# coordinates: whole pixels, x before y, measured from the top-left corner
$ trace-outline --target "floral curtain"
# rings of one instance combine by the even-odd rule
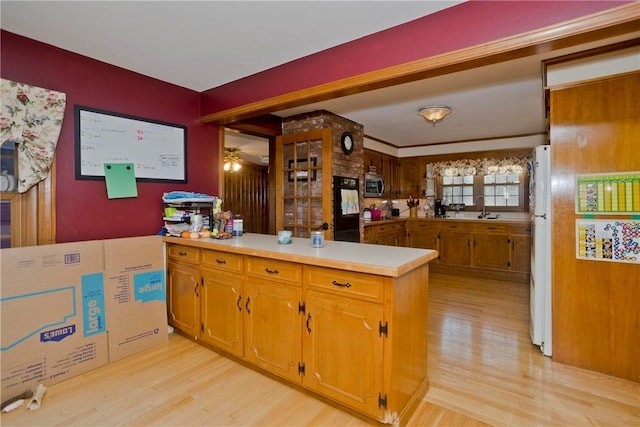
[[[514,173],[519,174],[528,173],[528,164],[532,159],[529,157],[508,157],[504,158],[462,159],[461,160],[437,162],[433,163],[432,172],[433,176],[449,176],[480,175],[499,174]]]
[[[18,155],[18,192],[23,193],[47,177],[52,163],[62,125],[67,94],[3,79],[1,83],[0,146],[9,140],[15,142]]]

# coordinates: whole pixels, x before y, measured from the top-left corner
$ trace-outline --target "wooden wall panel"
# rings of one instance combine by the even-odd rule
[[[240,171],[236,172],[225,172],[224,179],[223,210],[230,210],[235,214],[239,214],[243,216],[243,226],[244,232],[267,234],[269,233],[269,208],[268,197],[269,191],[268,172],[268,168],[249,164],[244,164]]]
[[[551,94],[552,198],[553,220],[552,228],[553,326],[553,360],[636,381],[640,380],[640,265],[609,262],[578,260],[575,254],[575,221],[578,217],[575,213],[575,179],[577,174],[640,170],[640,73],[632,73],[554,90]]]

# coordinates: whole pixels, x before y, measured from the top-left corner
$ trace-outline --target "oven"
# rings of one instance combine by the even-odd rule
[[[333,226],[334,240],[339,241],[360,242],[360,212],[359,181],[357,178],[333,176],[333,214],[334,224]]]

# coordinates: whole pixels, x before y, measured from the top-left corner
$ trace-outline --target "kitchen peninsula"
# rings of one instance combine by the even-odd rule
[[[364,416],[385,424],[405,424],[428,389],[427,352],[428,263],[438,256],[434,250],[327,241],[324,248],[312,248],[309,239],[296,238],[288,245],[278,244],[275,235],[247,234],[226,240],[165,237],[167,261],[169,322],[184,335],[341,405]]]

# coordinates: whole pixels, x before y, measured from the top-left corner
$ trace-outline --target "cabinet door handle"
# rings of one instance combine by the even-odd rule
[[[240,312],[241,310],[241,304],[240,304],[242,297],[241,293],[238,297],[237,302],[237,307]]]
[[[334,286],[350,288],[351,286],[352,285],[348,282],[344,283],[345,284],[335,281],[335,280],[331,282]]]
[[[269,274],[277,274],[275,275],[279,274],[279,272],[276,268],[276,270],[272,270],[268,268],[265,268],[265,272]]]
[[[251,300],[249,296],[247,299],[247,301],[245,305],[246,310],[248,314],[251,314],[250,305]]]
[[[306,321],[306,326],[308,333],[311,333],[310,322],[311,318],[311,314],[309,313],[308,313]]]
[[[198,284],[196,281],[196,284],[194,288],[194,293],[197,298],[199,295],[197,291],[198,291],[199,282]]]
[[[187,256],[187,253],[185,252],[180,251],[179,254],[179,256],[183,256],[181,257]]]
[[[216,263],[221,264],[226,264],[227,262],[226,260],[222,259],[216,259]]]

